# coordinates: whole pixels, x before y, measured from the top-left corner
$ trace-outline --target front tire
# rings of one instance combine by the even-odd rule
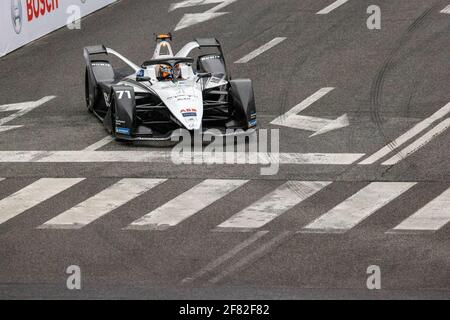
[[[95,87],[91,82],[88,69],[86,67],[85,76],[85,96],[86,106],[89,112],[93,113],[97,100],[96,91]]]

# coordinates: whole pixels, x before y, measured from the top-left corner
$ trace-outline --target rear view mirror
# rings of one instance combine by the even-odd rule
[[[144,77],[137,76],[136,79],[137,82],[147,82],[151,80],[151,78],[150,77],[142,76]]]

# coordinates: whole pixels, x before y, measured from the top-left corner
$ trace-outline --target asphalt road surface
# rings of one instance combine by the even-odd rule
[[[81,30],[61,29],[0,59],[0,243],[0,298],[194,298],[198,299],[219,298],[305,299],[319,298],[450,298],[450,104],[449,85],[450,15],[444,9],[450,4],[449,0],[348,0],[329,7],[335,0],[238,0],[228,3],[216,1],[171,9],[171,5],[182,1],[152,0],[123,0],[83,19]],[[229,68],[234,78],[250,78],[254,81],[260,129],[279,129],[281,165],[276,175],[261,175],[262,164],[174,164],[164,156],[171,150],[164,146],[124,145],[106,139],[106,131],[85,108],[83,47],[103,43],[139,63],[151,57],[154,46],[153,33],[173,31],[176,50],[193,38],[216,37],[222,42]],[[82,290],[68,290],[66,269],[72,265],[80,266]],[[369,30],[367,7],[375,4],[381,7],[381,30]],[[183,19],[207,12],[210,18],[174,31]],[[325,132],[317,132],[330,123],[339,127]],[[282,115],[294,117],[281,124],[275,120]],[[369,290],[367,283],[381,285],[381,290]],[[21,115],[24,106],[35,109]]]

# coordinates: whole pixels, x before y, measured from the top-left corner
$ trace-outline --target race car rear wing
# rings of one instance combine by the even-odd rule
[[[181,57],[187,57],[190,53],[193,50],[199,48],[199,49],[204,48],[216,48],[223,57],[223,52],[222,47],[219,41],[215,38],[198,38],[193,41],[186,44],[176,55],[176,56]]]
[[[221,45],[217,39],[215,38],[198,38],[194,40],[199,44],[200,47],[221,47]]]
[[[131,67],[137,73],[140,69],[140,67],[114,50],[106,47],[103,45],[96,45],[98,46],[93,46],[85,47],[84,50],[84,58],[87,66],[91,67],[91,61],[92,63],[91,57],[96,55],[107,54],[105,55],[111,54],[115,56]]]

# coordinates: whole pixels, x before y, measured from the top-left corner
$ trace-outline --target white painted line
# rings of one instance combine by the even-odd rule
[[[436,121],[441,119],[447,115],[450,111],[450,103],[448,103],[431,116],[417,124],[411,129],[404,134],[381,149],[366,159],[358,164],[364,165],[368,165],[373,164],[381,159],[387,155],[392,151],[398,148],[412,138],[416,136],[425,130],[429,127]]]
[[[106,136],[106,137],[95,143],[85,148],[84,151],[95,151],[114,141],[114,138],[111,136]]]
[[[112,211],[120,207],[158,185],[167,180],[161,179],[123,179],[117,183],[56,217],[43,224],[39,229],[80,229]]]
[[[248,247],[255,242],[268,233],[268,231],[259,231],[243,242],[239,244],[231,250],[225,254],[221,256],[193,275],[193,276],[183,279],[182,283],[190,283],[215,270],[221,265],[235,256],[243,250]]]
[[[229,12],[220,12],[214,13],[204,12],[206,13],[185,14],[176,27],[175,30],[176,31],[190,27],[194,25],[208,21],[219,17],[224,15],[228,13]]]
[[[15,126],[0,126],[0,133],[3,132],[4,132],[16,129],[23,127],[22,125],[19,125]]]
[[[255,261],[263,256],[270,250],[278,245],[282,242],[289,236],[292,232],[286,231],[281,234],[277,236],[263,245],[235,264],[231,266],[213,278],[208,282],[213,283],[217,283],[226,277],[233,273],[234,273],[253,261]]]
[[[323,215],[304,228],[302,231],[324,233],[343,233],[354,227],[374,213],[378,210],[392,201],[415,185],[417,183],[385,182],[375,182],[370,184],[351,197],[346,200],[327,213]]]
[[[44,178],[37,181],[13,194],[8,197],[1,200],[0,203],[0,224],[1,224],[13,218],[39,204],[47,200],[85,179]]]
[[[424,231],[429,231],[433,232],[440,229],[450,222],[450,188],[418,211],[390,231],[393,232]]]
[[[47,96],[37,101],[33,101],[29,102],[4,105],[0,106],[0,112],[11,112],[15,111],[16,112],[4,118],[0,118],[0,133],[19,128],[23,127],[22,125],[14,126],[6,126],[4,125],[26,114],[36,108],[42,105],[55,98],[55,96]]]
[[[314,103],[335,89],[336,88],[330,87],[325,87],[327,88],[322,88],[303,101],[302,102],[291,109],[284,114],[278,117],[271,122],[271,124],[281,125],[285,125],[286,121],[290,116],[295,115],[301,112],[306,109]]]
[[[181,7],[186,7],[200,5],[215,3],[219,3],[218,5],[202,13],[185,14],[175,28],[175,32],[176,31],[195,25],[199,23],[205,22],[229,13],[230,12],[217,12],[220,10],[228,6],[237,1],[238,0],[206,0],[200,1],[193,0],[189,1],[185,1],[185,2],[172,5],[170,11],[174,10]]]
[[[1,126],[17,118],[22,116],[36,108],[46,103],[55,98],[55,96],[47,96],[37,101],[27,102],[8,105],[0,106],[0,111],[18,111],[13,114],[4,118],[0,118],[0,126]]]
[[[448,118],[442,122],[435,127],[420,138],[418,139],[407,147],[402,150],[391,158],[386,161],[381,164],[383,165],[394,165],[400,162],[414,153],[425,146],[435,138],[447,130],[450,126],[450,118]]]
[[[318,12],[317,13],[317,14],[322,15],[327,14],[341,6],[347,2],[349,1],[347,0],[338,0],[336,1],[330,5],[323,9]]]
[[[204,181],[177,197],[138,220],[132,223],[127,229],[150,230],[163,230],[175,226],[200,211],[204,209],[210,205],[248,182],[248,180],[221,180],[212,179]]]
[[[449,14],[450,14],[450,5],[449,5],[441,11],[440,12],[440,13]]]
[[[199,159],[203,160],[203,163],[214,164],[236,164],[235,159],[246,159],[248,165],[266,165],[277,161],[281,164],[306,165],[347,165],[352,164],[362,158],[365,154],[361,153],[304,153],[241,153],[237,152],[232,155],[225,153],[206,153],[198,152],[186,153],[172,157],[172,151],[154,151],[150,152],[146,151],[0,151],[0,163],[110,163],[171,163],[175,159],[182,163],[192,163],[197,164]]]
[[[234,63],[238,64],[242,64],[247,63],[263,53],[269,50],[282,42],[288,38],[285,37],[277,37],[266,44],[257,49],[239,60]]]
[[[267,195],[221,224],[217,228],[218,231],[225,231],[228,229],[232,231],[250,231],[262,227],[271,221],[318,192],[332,182],[315,182],[289,181]]]
[[[220,3],[222,3],[226,0],[187,0],[181,2],[175,3],[170,6],[169,12],[173,11],[177,9],[189,7],[204,5]]]

